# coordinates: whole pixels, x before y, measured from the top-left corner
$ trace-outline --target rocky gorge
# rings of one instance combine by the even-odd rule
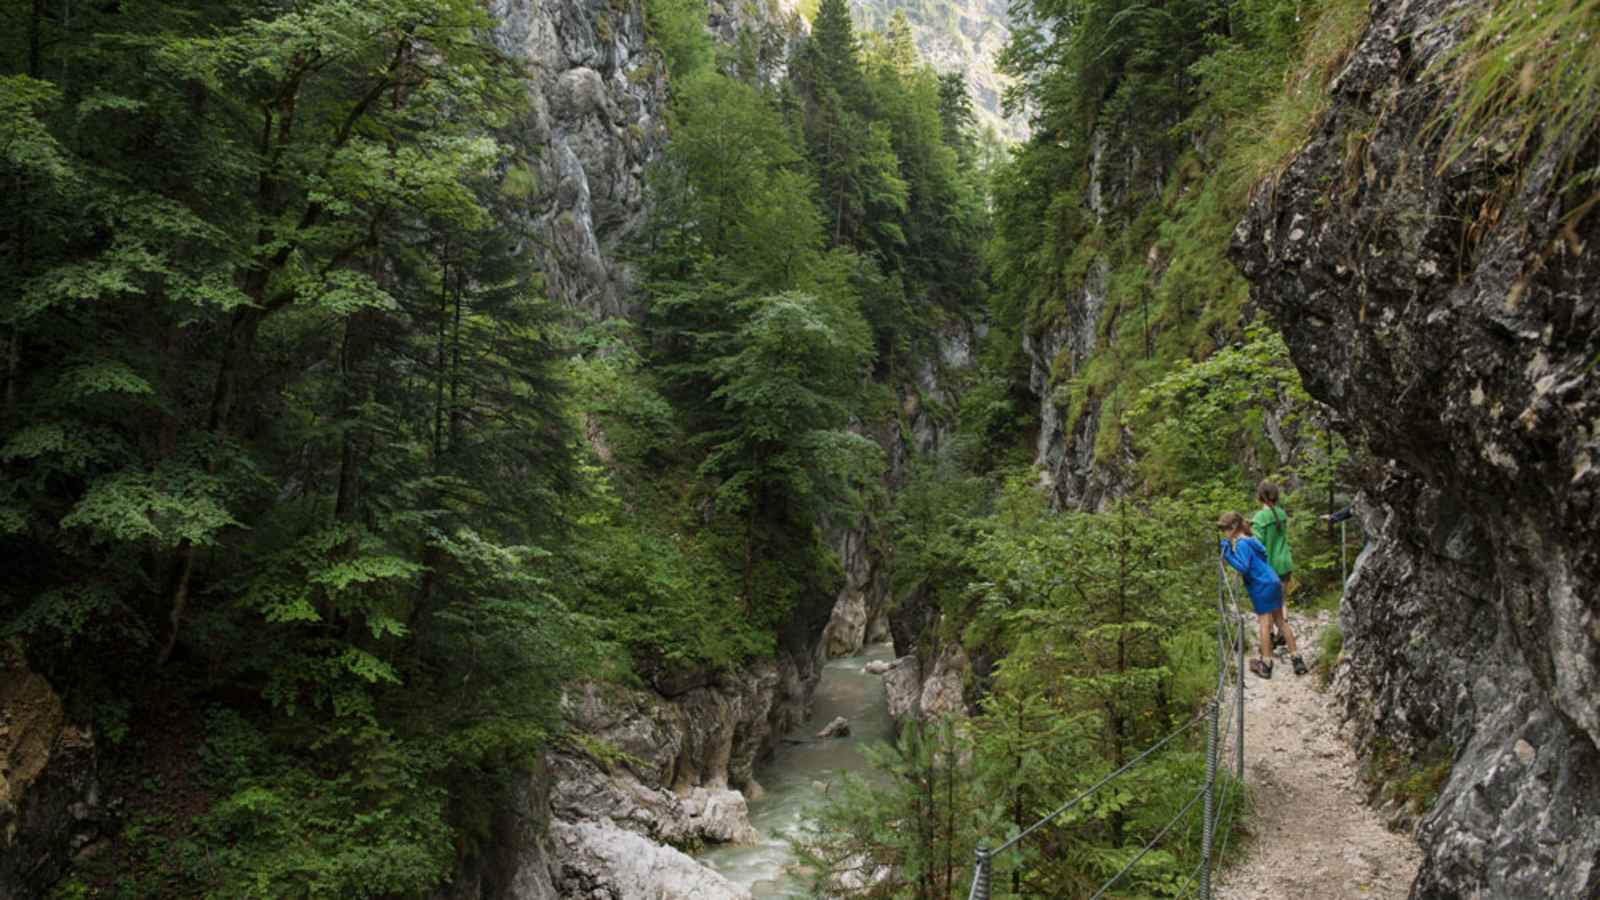
[[[1583,192],[1564,189],[1567,167],[1592,168],[1600,152],[1593,129],[1555,137],[1524,157],[1491,136],[1460,150],[1446,146],[1436,118],[1454,102],[1459,83],[1449,77],[1463,39],[1459,4],[1441,0],[1373,4],[1371,23],[1333,82],[1330,110],[1280,176],[1262,187],[1233,240],[1233,255],[1251,282],[1253,298],[1279,323],[1309,392],[1337,411],[1340,431],[1365,452],[1358,509],[1372,537],[1354,571],[1342,617],[1346,644],[1337,685],[1363,755],[1402,759],[1401,770],[1436,769],[1443,786],[1415,830],[1425,856],[1412,898],[1588,897],[1600,892],[1600,550],[1600,382],[1594,365],[1600,313],[1595,291],[1600,224]]]
[[[1412,897],[1594,896],[1600,887],[1600,530],[1600,386],[1596,380],[1595,203],[1568,183],[1600,160],[1592,133],[1524,152],[1492,139],[1448,149],[1436,119],[1457,86],[1441,73],[1459,56],[1462,4],[1448,0],[1379,1],[1333,81],[1329,106],[1294,155],[1257,190],[1230,252],[1253,288],[1243,318],[1263,318],[1280,328],[1301,379],[1355,452],[1356,507],[1368,534],[1341,615],[1346,648],[1333,682],[1377,795],[1387,783],[1436,786],[1425,802],[1392,806],[1392,827],[1416,832],[1426,855]],[[895,594],[895,553],[881,509],[869,508],[850,524],[819,528],[830,586],[786,607],[769,655],[722,667],[653,660],[625,679],[558,682],[564,730],[496,810],[439,900],[749,897],[691,854],[755,840],[749,805],[764,793],[759,767],[795,733],[812,742],[814,694],[824,669],[870,644],[893,643],[860,668],[896,723],[968,712],[994,664],[989,648],[964,648],[937,603]],[[637,0],[494,0],[497,49],[526,66],[530,107],[505,135],[525,173],[528,243],[552,299],[583,321],[640,319],[642,284],[629,252],[651,216],[648,172],[670,142],[666,67]],[[1165,239],[1131,249],[1100,242],[1139,204],[1192,189],[1177,163],[1124,148],[1095,128],[1082,172],[1088,227],[1081,277],[1031,306],[1005,375],[1030,407],[1016,435],[1054,509],[1094,510],[1136,489],[1138,461],[1122,412],[1084,376],[1129,337],[1129,258],[1158,286],[1173,255]],[[33,896],[109,843],[116,815],[104,819],[93,732],[8,645],[0,649],[0,896]],[[871,420],[850,423],[885,459],[884,493],[904,485],[917,461],[950,448],[968,377],[984,364],[986,323],[940,319],[932,345],[885,383]],[[717,3],[706,6],[707,29],[725,44],[751,50],[759,78],[771,80],[804,27],[789,3]],[[972,48],[994,49],[1000,7],[987,3],[955,10]],[[1264,412],[1261,431],[1284,459],[1295,449],[1278,410]],[[1231,320],[1177,354],[1199,356],[1236,337]],[[606,463],[605,435],[592,426],[585,435]]]
[[[565,702],[575,738],[530,779],[523,799],[534,822],[548,823],[544,838],[520,815],[501,820],[495,850],[471,866],[449,895],[529,899],[561,896],[718,898],[742,894],[681,850],[753,838],[745,799],[762,791],[753,771],[779,740],[805,722],[822,663],[889,637],[886,550],[872,531],[862,526],[837,532],[833,542],[843,577],[839,593],[797,611],[775,660],[733,671],[678,673],[639,689],[597,684],[574,685]],[[498,5],[500,45],[532,65],[532,112],[517,135],[537,161],[540,191],[528,213],[547,239],[538,250],[553,296],[572,308],[597,317],[633,316],[634,276],[621,251],[648,216],[643,174],[664,143],[666,86],[660,61],[645,30],[642,5],[574,0],[555,4],[508,2]],[[956,328],[902,396],[902,427],[865,423],[862,430],[882,447],[891,464],[890,482],[902,477],[912,455],[933,451],[948,428],[953,386],[972,364],[977,334]],[[766,65],[780,65],[797,21],[784,8],[728,5],[711,8],[707,27],[730,46],[749,34]]]

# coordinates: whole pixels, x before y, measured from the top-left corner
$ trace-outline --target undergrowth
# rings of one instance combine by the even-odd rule
[[[1323,629],[1319,637],[1319,652],[1315,667],[1319,687],[1326,689],[1331,682],[1334,672],[1342,655],[1343,638],[1341,626],[1335,621]]]
[[[1444,169],[1470,150],[1485,145],[1512,158],[1538,157],[1554,149],[1559,175],[1566,180],[1560,190],[1596,189],[1600,168],[1573,172],[1578,156],[1594,133],[1594,119],[1600,111],[1600,0],[1518,0],[1475,7],[1461,14],[1461,24],[1471,31],[1466,39],[1437,63],[1431,73],[1454,91],[1454,100],[1434,119],[1431,130],[1444,132],[1444,151],[1438,167]]]
[[[1451,770],[1452,754],[1445,744],[1437,740],[1414,754],[1408,754],[1390,742],[1380,738],[1375,742],[1371,753],[1364,761],[1361,773],[1363,778],[1372,788],[1379,803],[1401,805],[1410,814],[1419,815],[1431,809],[1441,792]]]

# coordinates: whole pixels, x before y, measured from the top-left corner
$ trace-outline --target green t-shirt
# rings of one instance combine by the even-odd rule
[[[1269,561],[1275,572],[1281,577],[1293,572],[1293,561],[1287,537],[1287,514],[1277,507],[1264,507],[1256,512],[1252,520],[1253,533],[1266,547]]]

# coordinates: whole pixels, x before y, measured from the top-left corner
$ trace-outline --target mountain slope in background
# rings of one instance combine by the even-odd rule
[[[1005,78],[996,70],[996,59],[1009,40],[1010,32],[1006,0],[852,0],[851,6],[858,25],[866,30],[885,32],[895,10],[903,10],[912,27],[913,36],[921,56],[940,73],[964,71],[980,123],[992,127],[1006,140],[1021,141],[1029,136],[1026,121],[1021,116],[1006,117],[1001,109]]]

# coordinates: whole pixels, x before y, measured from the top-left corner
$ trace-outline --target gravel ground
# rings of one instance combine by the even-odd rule
[[[1411,837],[1387,831],[1378,812],[1365,804],[1355,754],[1341,737],[1332,697],[1318,691],[1315,673],[1296,678],[1282,649],[1270,681],[1248,675],[1246,688],[1245,771],[1255,805],[1255,817],[1247,824],[1245,859],[1219,874],[1215,895],[1220,900],[1405,900],[1417,871],[1421,855]],[[1290,615],[1304,659],[1314,667],[1320,630],[1331,620],[1328,612],[1310,616]],[[1247,627],[1254,653],[1253,621]]]

